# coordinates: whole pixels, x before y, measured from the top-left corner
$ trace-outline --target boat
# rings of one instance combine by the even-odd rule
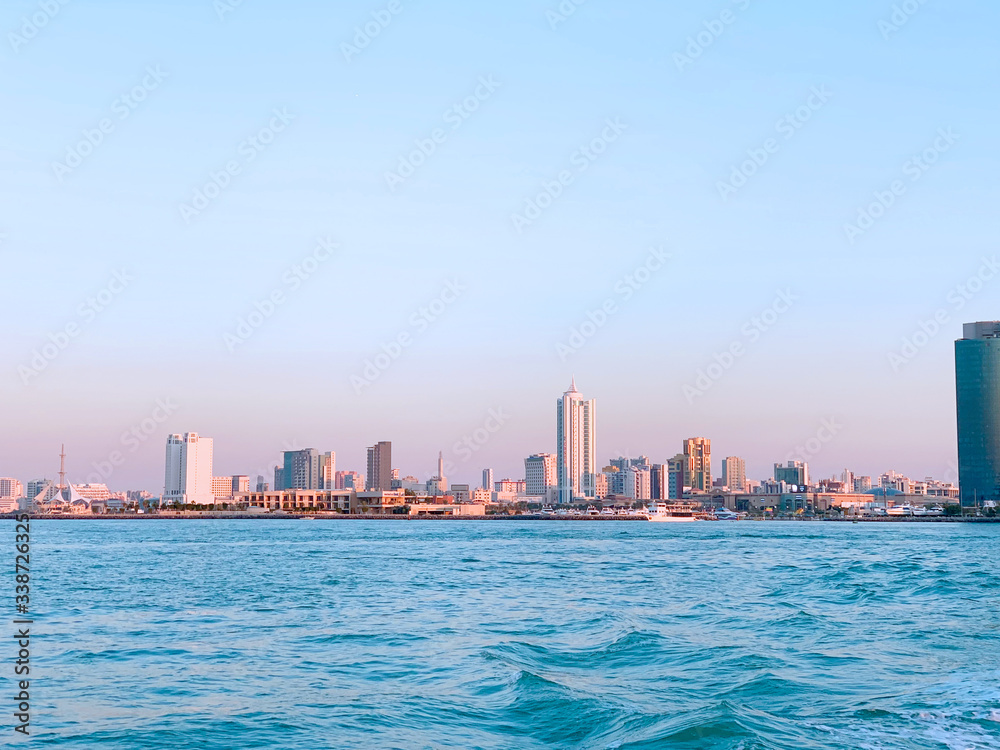
[[[651,508],[646,508],[646,516],[647,520],[655,522],[692,522],[700,520],[696,514],[693,506],[682,504],[670,504],[658,502]]]
[[[727,521],[735,521],[740,519],[739,514],[722,507],[716,508],[710,513],[714,520]]]
[[[599,515],[599,510],[594,506],[592,505],[587,507],[586,514],[589,516],[594,516]]]
[[[616,515],[615,509],[611,508],[603,508],[599,514],[602,517],[612,517]]]
[[[908,503],[898,506],[893,506],[887,509],[887,516],[914,516],[914,507]]]

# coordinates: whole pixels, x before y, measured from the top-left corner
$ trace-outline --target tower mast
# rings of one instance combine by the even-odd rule
[[[59,488],[60,491],[65,489],[65,457],[66,457],[64,444],[61,444],[60,463],[60,468],[59,475],[60,479]]]

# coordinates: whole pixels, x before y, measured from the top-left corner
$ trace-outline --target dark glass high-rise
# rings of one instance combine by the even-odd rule
[[[1000,320],[964,324],[963,337],[955,343],[959,473],[961,504],[967,507],[981,506],[986,501],[1000,502]]]

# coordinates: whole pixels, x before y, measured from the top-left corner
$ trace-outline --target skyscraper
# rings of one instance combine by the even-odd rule
[[[683,499],[684,493],[687,461],[685,455],[682,453],[668,460],[667,469],[668,474],[666,494],[664,499]]]
[[[213,456],[213,440],[194,433],[171,434],[167,439],[166,449],[164,494],[161,502],[187,504],[214,504],[214,495],[212,490]]]
[[[746,485],[746,476],[745,463],[744,459],[737,457],[728,457],[723,459],[722,468],[722,476],[723,484],[731,490],[738,492],[744,492]]]
[[[557,402],[557,467],[558,499],[559,503],[568,503],[579,497],[594,497],[597,467],[596,454],[596,400],[585,401],[576,388],[574,379],[569,389]]]
[[[683,440],[683,453],[685,460],[685,473],[684,484],[694,490],[711,491],[712,485],[711,458],[711,439],[698,437]]]
[[[296,489],[311,490],[320,489],[320,455],[316,449],[302,449],[304,450],[284,451],[283,456],[283,480],[284,486],[280,489]]]
[[[961,503],[965,506],[976,506],[987,500],[1000,501],[1000,321],[965,323],[962,338],[955,343],[959,481]]]
[[[367,464],[366,491],[387,491],[391,489],[391,441],[382,441],[367,449]]]
[[[492,469],[484,469],[482,477],[482,488],[483,488],[491,492],[494,490],[494,473]]]
[[[664,500],[668,498],[668,467],[663,464],[653,464],[650,468],[650,499],[657,500]]]
[[[335,489],[336,465],[336,453],[331,451],[321,455],[319,458],[319,489],[329,490]]]

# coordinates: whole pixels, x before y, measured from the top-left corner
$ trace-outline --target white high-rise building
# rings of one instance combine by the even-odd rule
[[[215,499],[213,492],[213,440],[194,433],[168,435],[166,449],[164,493],[161,502],[165,504],[175,503],[186,504],[213,504]]]
[[[494,489],[494,474],[493,469],[484,469],[482,476],[482,488],[492,492]]]
[[[525,459],[526,495],[538,497],[545,496],[547,500],[551,489],[557,485],[556,464],[556,455],[548,453],[533,454]]]
[[[569,390],[557,402],[557,478],[559,503],[568,503],[579,497],[594,497],[597,471],[596,448],[596,400],[585,401],[576,388],[574,379]]]
[[[16,499],[24,496],[24,490],[21,482],[14,478],[4,477],[0,479],[0,498],[12,498]]]

